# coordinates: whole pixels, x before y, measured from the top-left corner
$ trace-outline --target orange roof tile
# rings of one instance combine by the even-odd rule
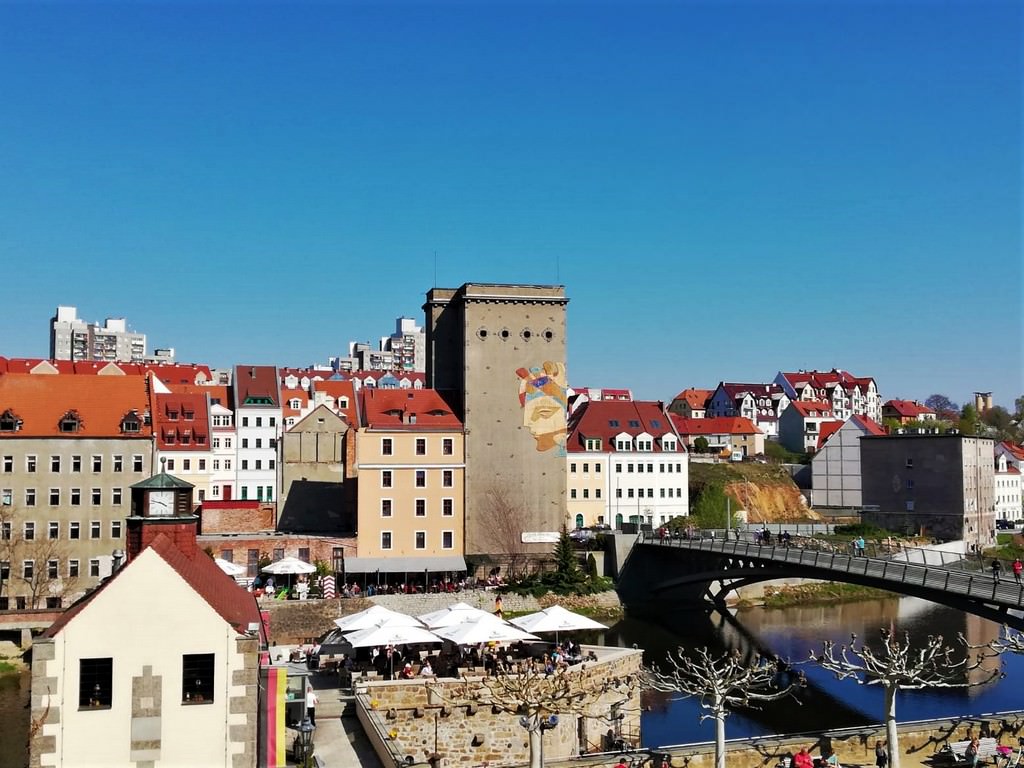
[[[18,433],[0,433],[0,439],[9,435],[47,437],[55,436],[85,438],[92,437],[149,437],[152,433],[150,426],[141,423],[139,432],[127,434],[122,431],[122,419],[133,410],[142,422],[144,414],[150,412],[150,398],[147,378],[142,376],[75,376],[20,374],[0,375],[0,413],[10,410],[22,423]],[[73,410],[79,418],[79,429],[75,432],[61,432],[60,421]]]

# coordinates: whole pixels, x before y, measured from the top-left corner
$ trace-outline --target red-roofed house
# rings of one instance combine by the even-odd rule
[[[239,499],[275,502],[278,496],[277,445],[283,427],[279,377],[276,368],[271,366],[237,365],[233,379],[235,411],[234,416],[237,438],[236,481]]]
[[[717,453],[739,451],[744,456],[754,456],[764,453],[765,436],[750,420],[742,417],[690,418],[684,418],[673,413],[671,416],[677,431],[685,444],[692,447],[697,437],[702,437],[708,441],[709,452]]]
[[[356,436],[358,487],[358,557],[345,559],[345,573],[439,573],[464,571],[464,447],[462,422],[435,390],[362,388],[359,392],[360,425]]]
[[[566,446],[568,467],[567,484],[569,498],[567,508],[571,526],[581,527],[602,523],[621,528],[623,522],[662,524],[674,517],[688,515],[688,454],[662,403],[649,401],[591,401],[583,404],[570,416]]]
[[[706,403],[705,417],[710,418],[739,416],[749,419],[769,438],[779,436],[779,418],[789,404],[790,399],[778,384],[756,384],[721,382]]]
[[[5,545],[0,564],[0,608],[61,607],[110,573],[113,551],[124,547],[124,521],[128,508],[128,486],[150,473],[155,451],[153,435],[150,384],[144,376],[82,376],[9,373],[0,375],[0,540]]]
[[[133,487],[135,535],[128,537],[128,560],[113,576],[70,608],[33,644],[32,681],[32,717],[43,724],[30,741],[30,765],[74,766],[193,765],[256,768],[259,689],[258,680],[262,625],[254,597],[223,572],[195,543],[195,517],[161,506],[163,495],[185,492],[179,508],[191,510],[190,492],[177,479],[162,475]]]
[[[682,391],[674,398],[668,409],[672,413],[687,419],[699,419],[705,417],[707,403],[714,393],[714,390],[689,388]]]
[[[836,418],[845,420],[854,414],[864,415],[876,422],[880,423],[882,419],[881,402],[874,379],[869,377],[857,377],[838,368],[827,372],[813,371],[779,372],[773,382],[780,386],[791,400],[818,401],[825,401],[830,403]]]
[[[858,509],[862,506],[860,438],[866,435],[885,435],[885,430],[876,423],[860,415],[853,415],[844,422],[828,421],[820,426],[818,449],[811,461],[812,475],[812,505],[816,507]]]
[[[832,411],[832,404],[828,402],[811,402],[795,399],[783,413],[779,421],[779,442],[788,449],[797,453],[812,453],[818,449],[818,435],[824,422],[834,420],[835,416]]]
[[[915,401],[893,399],[888,401],[883,405],[882,412],[883,419],[891,419],[903,424],[915,421],[936,421],[936,413],[932,410]]]
[[[198,503],[203,502],[211,492],[211,483],[213,476],[213,453],[208,401],[206,394],[186,394],[171,393],[154,395],[153,423],[157,447],[157,465],[170,473],[174,473],[191,483],[195,488],[195,498]]]

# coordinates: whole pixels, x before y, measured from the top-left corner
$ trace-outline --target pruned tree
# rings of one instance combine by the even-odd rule
[[[615,678],[588,668],[586,664],[576,668],[560,668],[548,674],[530,662],[522,662],[512,672],[500,671],[497,675],[480,678],[465,678],[453,694],[461,699],[492,707],[500,711],[517,716],[529,735],[530,768],[541,768],[543,764],[543,732],[557,723],[558,715],[569,715],[609,722],[624,712],[628,704],[639,697],[639,678],[631,675]]]
[[[938,419],[956,421],[960,415],[960,406],[948,397],[942,394],[933,394],[924,400],[924,404],[934,412]]]
[[[945,643],[942,635],[929,635],[922,645],[914,646],[908,633],[899,634],[883,628],[880,632],[882,644],[876,648],[858,642],[856,634],[852,635],[850,644],[836,648],[833,642],[825,640],[821,654],[810,653],[810,659],[837,676],[838,680],[851,679],[861,685],[878,685],[884,690],[886,735],[889,746],[889,768],[900,768],[899,736],[896,718],[896,698],[899,691],[929,688],[966,688],[985,684],[1001,676],[999,669],[986,669],[983,665],[987,655],[982,651],[972,657],[966,639],[961,635],[957,636],[963,651],[958,651]]]
[[[687,652],[680,646],[675,653],[667,653],[668,668],[663,671],[656,666],[648,668],[645,675],[645,687],[656,691],[681,693],[683,697],[697,697],[704,712],[699,720],[713,719],[715,723],[715,768],[725,768],[725,719],[732,710],[742,708],[759,708],[762,703],[793,696],[796,690],[806,684],[803,675],[786,671],[777,659],[768,659],[758,656],[748,659],[743,658],[737,649],[716,656],[705,647]]]

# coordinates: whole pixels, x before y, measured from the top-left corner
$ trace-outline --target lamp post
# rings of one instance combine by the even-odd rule
[[[313,751],[313,742],[312,737],[315,729],[307,716],[298,727],[298,741],[297,745],[299,754],[296,757],[304,768],[310,768]]]
[[[544,715],[538,713],[531,716],[522,716],[519,721],[521,726],[529,732],[530,742],[530,768],[544,768],[544,732],[557,726],[559,722],[558,715]]]

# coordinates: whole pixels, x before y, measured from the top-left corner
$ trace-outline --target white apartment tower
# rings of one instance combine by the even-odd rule
[[[57,360],[119,362],[143,363],[146,357],[146,335],[129,331],[125,318],[107,318],[102,326],[95,323],[86,323],[78,318],[76,307],[59,306],[50,324],[50,358]]]

